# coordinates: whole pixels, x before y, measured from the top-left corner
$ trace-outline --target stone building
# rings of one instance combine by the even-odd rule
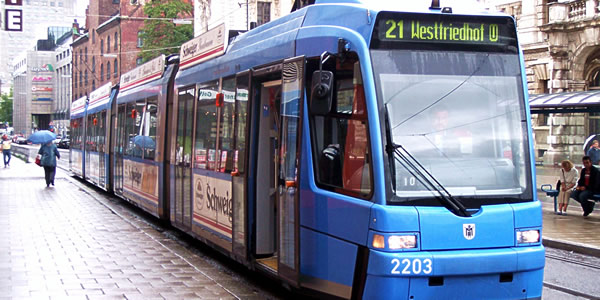
[[[495,1],[496,8],[514,16],[517,21],[519,33],[518,38],[523,50],[526,69],[528,89],[531,99],[530,103],[542,94],[551,94],[586,91],[600,88],[600,8],[598,0],[574,0],[570,1],[548,0],[523,0],[521,1]],[[584,154],[582,146],[587,137],[600,132],[600,114],[594,106],[600,105],[600,98],[593,102],[572,104],[572,113],[565,113],[565,107],[556,100],[553,105],[537,106],[532,105],[532,120],[535,139],[535,154],[537,163],[556,164],[565,158],[578,163]],[[560,95],[560,97],[581,95],[576,93]]]
[[[244,31],[250,29],[254,26],[258,26],[281,17],[290,13],[294,5],[294,0],[248,0],[244,1],[232,0],[211,1],[201,0],[194,0],[194,35],[196,36],[224,22],[228,30],[235,30]],[[299,1],[303,3],[308,1]]]
[[[47,39],[37,41],[37,46],[21,52],[13,61],[12,81],[14,82],[13,114],[14,132],[27,136],[36,129],[49,129],[53,126],[53,120],[54,108],[56,104],[56,89],[57,83],[56,62],[56,45],[65,39],[70,35],[70,27],[56,27],[52,26],[47,28]]]
[[[75,33],[72,45],[73,57],[73,67],[72,71],[73,83],[72,101],[88,95],[90,92],[110,81],[113,85],[119,82],[120,75],[136,67],[142,61],[138,56],[141,45],[139,37],[144,18],[142,1],[134,0],[92,0],[86,12],[86,23],[85,28],[81,28],[75,23],[74,28]]]
[[[54,71],[53,64],[55,63],[53,51],[46,51],[28,50],[15,65],[15,71],[13,74],[14,90],[13,101],[13,122],[14,132],[28,136],[36,129],[48,129],[50,125],[52,111],[54,80]]]

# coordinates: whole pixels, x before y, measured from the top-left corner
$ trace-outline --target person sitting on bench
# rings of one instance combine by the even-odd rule
[[[587,156],[582,157],[582,161],[584,168],[581,172],[581,175],[577,183],[577,188],[571,193],[571,198],[580,203],[583,210],[583,216],[587,217],[593,210],[595,202],[591,199],[594,194],[600,191],[598,181],[600,178],[598,169],[592,165],[591,157]]]

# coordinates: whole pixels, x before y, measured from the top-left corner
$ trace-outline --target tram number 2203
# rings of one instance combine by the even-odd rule
[[[430,274],[432,271],[432,260],[428,258],[426,259],[410,259],[406,258],[401,260],[397,258],[390,260],[393,267],[390,274],[403,274],[407,275],[426,274]]]

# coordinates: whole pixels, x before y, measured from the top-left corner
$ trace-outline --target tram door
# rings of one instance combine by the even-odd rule
[[[192,156],[192,141],[194,99],[195,91],[194,87],[191,87],[179,90],[177,105],[177,124],[175,152],[175,181],[174,222],[185,229],[191,228],[191,216],[192,210],[191,201],[191,192],[192,178],[191,174],[192,170],[191,166]]]
[[[278,172],[277,179],[277,196],[278,244],[278,275],[291,283],[297,286],[299,269],[299,234],[298,187],[300,152],[302,98],[304,71],[304,56],[284,61],[283,68],[282,92],[280,110],[280,142],[278,148],[278,166],[274,169]]]
[[[247,202],[246,191],[248,191],[247,182],[247,163],[246,159],[248,136],[248,107],[250,87],[250,71],[244,71],[236,75],[236,83],[235,100],[236,104],[235,115],[235,148],[234,165],[232,174],[233,220],[233,253],[237,256],[246,259],[247,255]]]
[[[298,224],[299,220],[298,203],[298,174],[301,108],[304,57],[285,61],[278,79],[262,82],[256,101],[260,100],[258,130],[256,192],[256,232],[255,253],[258,263],[278,273],[280,277],[292,284],[297,286],[299,265],[298,251],[299,247]]]
[[[126,140],[124,136],[125,123],[126,117],[126,105],[123,104],[118,106],[117,111],[117,115],[114,119],[114,129],[116,133],[115,137],[114,148],[114,166],[115,166],[113,175],[114,181],[114,191],[118,194],[123,194],[123,151],[125,146],[124,141]]]

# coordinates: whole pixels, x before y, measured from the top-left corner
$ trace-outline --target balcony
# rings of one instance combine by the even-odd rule
[[[593,18],[598,16],[600,12],[599,0],[577,0],[573,1],[565,1],[549,3],[548,6],[548,24],[552,24],[570,22],[575,22]]]

